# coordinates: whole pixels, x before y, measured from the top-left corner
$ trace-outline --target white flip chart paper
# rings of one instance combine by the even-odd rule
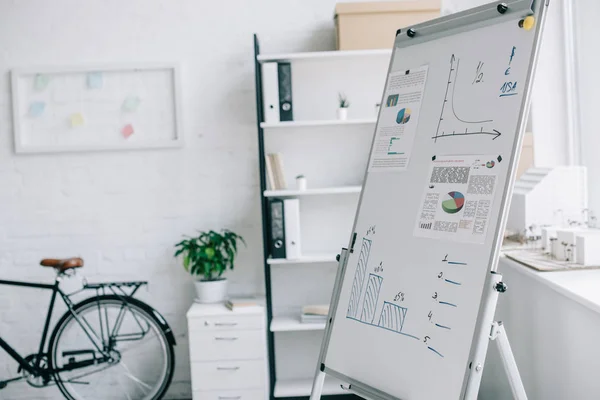
[[[420,107],[427,78],[428,66],[426,65],[415,69],[398,71],[390,74],[388,80],[376,135],[370,162],[369,171],[383,170],[388,171],[401,171],[407,168],[418,124]]]

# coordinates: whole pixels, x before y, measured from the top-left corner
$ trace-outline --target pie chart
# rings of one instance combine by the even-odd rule
[[[411,111],[409,108],[403,108],[398,112],[397,116],[396,121],[399,124],[405,124],[410,121]]]
[[[464,205],[465,201],[464,195],[461,193],[456,191],[452,191],[447,194],[442,202],[442,210],[449,214],[453,214],[457,213],[461,211]]]

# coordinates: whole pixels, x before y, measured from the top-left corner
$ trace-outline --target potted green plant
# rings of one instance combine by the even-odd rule
[[[350,103],[347,98],[343,93],[338,93],[338,95],[339,107],[337,111],[337,115],[339,120],[346,120],[347,118],[348,112],[347,112],[350,105]]]
[[[240,235],[228,230],[216,231],[211,230],[204,232],[200,232],[197,237],[188,237],[175,245],[176,251],[174,255],[183,257],[183,266],[192,276],[196,277],[195,284],[197,295],[196,301],[200,303],[217,303],[226,300],[227,294],[227,281],[223,274],[227,269],[234,269],[234,261],[238,251],[238,242],[246,243]]]

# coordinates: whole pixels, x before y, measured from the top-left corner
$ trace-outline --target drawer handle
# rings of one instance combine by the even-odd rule
[[[219,396],[217,397],[221,400],[237,400],[241,399],[242,396]]]
[[[241,368],[237,366],[235,367],[217,367],[217,370],[236,371],[240,369]]]
[[[223,322],[219,322],[221,323],[216,323],[213,325],[218,326],[235,326],[239,323],[235,322],[228,322],[230,323]]]
[[[238,340],[238,337],[216,337],[213,339],[220,341],[234,341]]]

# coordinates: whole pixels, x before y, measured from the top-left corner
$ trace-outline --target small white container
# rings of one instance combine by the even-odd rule
[[[337,113],[338,120],[347,120],[348,112],[348,108],[338,108]]]
[[[205,304],[218,303],[224,302],[227,298],[227,288],[228,286],[226,278],[221,278],[223,279],[207,281],[209,280],[197,280],[194,282],[197,296],[194,300],[197,303]]]
[[[299,191],[303,191],[307,190],[307,180],[304,176],[300,176],[296,178],[296,182],[297,190]]]

